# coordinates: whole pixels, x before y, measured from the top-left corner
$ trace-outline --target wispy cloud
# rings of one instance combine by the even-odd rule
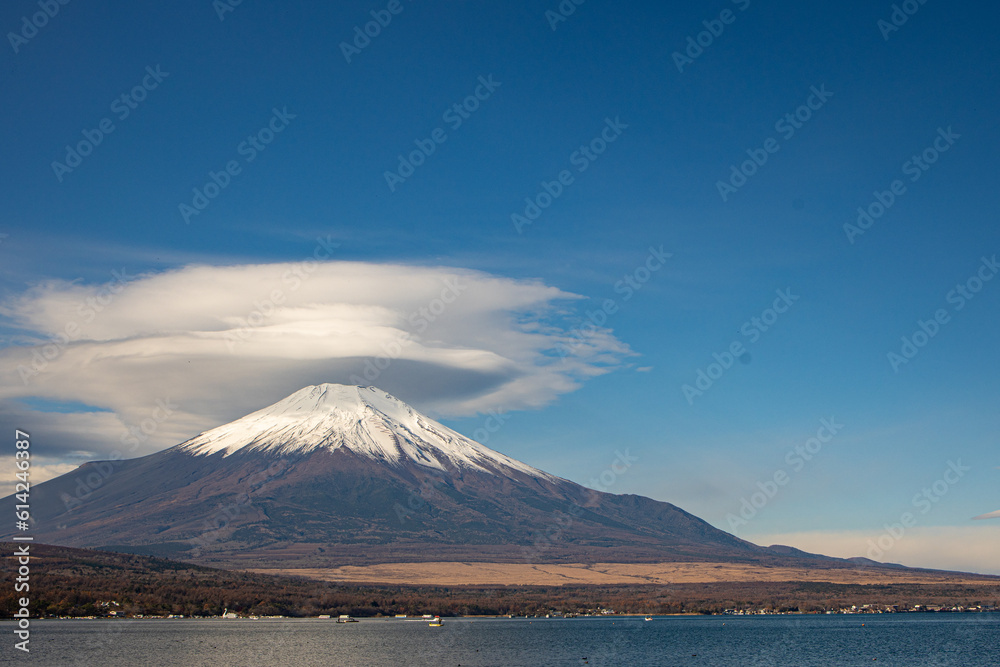
[[[4,302],[1,312],[22,331],[22,344],[0,350],[0,398],[7,402],[3,420],[40,421],[66,449],[111,452],[146,423],[134,455],[153,451],[264,406],[308,384],[364,378],[417,407],[442,416],[468,415],[500,406],[509,409],[542,407],[590,378],[615,368],[632,352],[607,329],[593,330],[584,345],[569,345],[571,303],[580,297],[537,281],[517,280],[464,269],[356,262],[305,262],[293,263],[189,267],[130,278],[111,298],[107,286],[52,280]],[[26,397],[82,402],[111,412],[58,415],[28,411],[15,402]],[[53,358],[39,364],[38,347],[72,330]],[[163,400],[173,405],[164,419]]]

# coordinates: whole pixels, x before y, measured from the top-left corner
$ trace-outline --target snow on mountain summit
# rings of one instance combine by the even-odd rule
[[[276,452],[281,454],[304,453],[323,448],[334,450],[343,447],[356,454],[397,465],[408,459],[420,465],[445,471],[449,466],[467,467],[495,474],[510,470],[545,479],[557,478],[486,447],[415,411],[409,405],[374,387],[331,384],[322,384],[303,388],[274,404],[230,423],[205,432],[177,446],[182,450],[197,455],[209,455],[221,452],[226,457],[239,450]]]

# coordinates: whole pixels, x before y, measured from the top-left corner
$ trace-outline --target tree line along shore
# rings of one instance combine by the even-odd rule
[[[301,578],[216,569],[146,556],[38,545],[33,552],[38,575],[31,580],[31,617],[133,617],[167,616],[206,617],[221,616],[227,610],[240,616],[335,617],[344,614],[359,618],[432,615],[451,616],[546,616],[627,614],[872,613],[923,611],[992,611],[1000,609],[1000,582],[912,584],[837,584],[821,582],[724,582],[657,585],[489,586],[446,586],[331,583]],[[17,568],[4,567],[0,589],[0,615],[12,618],[17,600],[12,577]]]

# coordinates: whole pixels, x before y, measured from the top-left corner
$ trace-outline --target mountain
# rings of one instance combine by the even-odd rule
[[[163,451],[136,459],[87,463],[72,472],[32,488],[33,535],[41,542],[73,547],[103,548],[237,567],[263,566],[308,567],[385,562],[446,561],[514,562],[631,562],[710,561],[852,567],[851,563],[784,548],[762,548],[720,530],[673,505],[640,496],[602,493],[544,472],[488,448],[419,413],[401,401],[373,387],[326,384],[307,387],[270,406]]]
[[[517,473],[541,479],[556,480],[552,476],[483,446],[434,421],[422,416],[405,403],[376,388],[326,384],[307,387],[269,407],[202,434],[182,444],[177,448],[195,455],[209,456],[221,452],[226,457],[238,452],[289,455],[305,455],[320,450],[334,451],[339,449],[396,468],[415,463],[442,473],[459,468],[506,476]]]

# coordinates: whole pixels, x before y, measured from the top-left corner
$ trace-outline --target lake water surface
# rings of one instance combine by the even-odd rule
[[[930,614],[734,617],[657,617],[648,622],[640,618],[515,619],[445,619],[444,627],[432,628],[423,622],[396,620],[364,620],[346,625],[323,619],[233,619],[44,620],[32,622],[31,655],[27,661],[12,647],[11,623],[4,623],[3,663],[28,662],[38,665],[153,666],[186,665],[334,665],[357,666],[432,665],[479,667],[609,665],[621,666],[868,665],[893,666],[1000,665],[1000,614]]]

